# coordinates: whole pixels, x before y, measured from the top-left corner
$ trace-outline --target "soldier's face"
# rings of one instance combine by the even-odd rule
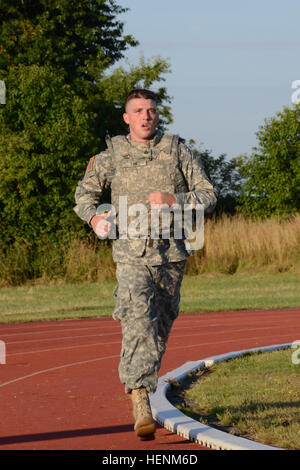
[[[123,115],[124,120],[129,126],[131,139],[136,141],[143,142],[147,141],[153,138],[159,120],[159,116],[156,107],[156,103],[150,99],[138,98],[134,98],[127,103],[126,111]]]

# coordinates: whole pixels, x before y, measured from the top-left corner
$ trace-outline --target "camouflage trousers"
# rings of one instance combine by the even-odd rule
[[[123,339],[119,367],[120,382],[125,384],[125,392],[129,393],[133,389],[143,386],[151,393],[155,392],[157,386],[158,374],[161,364],[162,357],[165,352],[168,338],[174,321],[177,317],[179,312],[180,289],[186,261],[167,263],[159,266],[137,265],[118,263],[116,273],[118,284],[115,290],[116,305],[112,318],[121,322]]]

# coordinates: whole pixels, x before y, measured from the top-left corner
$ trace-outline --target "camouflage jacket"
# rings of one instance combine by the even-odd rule
[[[123,194],[127,196],[130,204],[144,202],[147,207],[146,194],[153,191],[171,192],[176,198],[176,204],[182,207],[186,204],[191,204],[194,208],[198,204],[203,204],[206,213],[212,212],[216,203],[216,198],[212,185],[206,175],[201,162],[180,139],[175,140],[173,135],[162,134],[159,130],[153,139],[145,143],[132,141],[129,136],[117,136],[108,143],[108,149],[92,157],[89,162],[83,178],[79,181],[75,194],[76,205],[74,209],[76,213],[80,218],[88,223],[96,213],[97,208],[101,202],[101,197],[105,189],[110,187],[112,191],[112,205],[117,205],[117,197]],[[171,235],[168,239],[145,237],[141,239],[133,239],[118,237],[113,244],[113,257],[115,262],[137,263],[156,265],[186,259],[190,254],[186,247],[183,239],[175,239]]]

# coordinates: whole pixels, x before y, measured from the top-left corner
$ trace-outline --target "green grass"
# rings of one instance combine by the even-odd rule
[[[296,350],[288,348],[280,351],[253,353],[240,358],[214,365],[210,373],[202,375],[190,388],[180,393],[182,403],[176,406],[185,413],[196,418],[203,422],[262,443],[288,449],[300,449],[300,364],[294,364],[292,360],[292,354]]]
[[[300,305],[299,275],[295,273],[268,273],[256,275],[243,274],[227,275],[203,275],[196,277],[185,277],[182,285],[180,309],[181,313],[209,312],[213,311],[296,307]],[[104,281],[100,283],[96,283],[33,285],[3,288],[0,289],[0,322],[5,323],[25,321],[50,320],[107,316],[111,315],[114,307],[113,290],[116,284],[112,281]]]
[[[51,285],[39,286],[26,286],[6,288],[0,289],[0,323],[6,323],[24,321],[55,320],[63,319],[110,316],[114,307],[113,291],[115,283],[109,281],[105,281],[100,284],[92,283]]]
[[[209,275],[189,278],[184,280],[182,292],[181,305],[182,312],[189,313],[203,311],[207,312],[214,311],[256,309],[279,308],[287,308],[300,306],[299,274],[295,273],[278,273],[274,274],[268,273],[254,275],[244,274],[226,275]]]

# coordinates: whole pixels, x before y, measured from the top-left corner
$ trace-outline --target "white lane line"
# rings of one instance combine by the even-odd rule
[[[207,327],[223,327],[240,326],[241,324],[241,320],[233,321],[231,318],[230,320],[222,322],[206,323],[202,321],[198,320],[194,322],[183,322],[189,324],[186,326],[182,326],[182,322],[178,322],[178,320],[175,320],[175,326],[181,328],[187,328],[196,325],[198,327],[202,326],[206,328]],[[247,322],[245,319],[242,323],[242,325],[249,326],[259,323],[263,323],[267,325],[278,324],[289,324],[293,319],[286,319],[282,320],[269,318],[270,319],[263,319],[259,322],[255,319],[249,318]],[[297,313],[296,319],[298,320],[299,316]]]
[[[121,332],[117,333],[101,333],[93,335],[67,336],[62,337],[58,338],[50,338],[38,339],[19,341],[15,341],[7,342],[6,345],[19,344],[25,344],[37,342],[46,342],[64,340],[83,338],[112,336],[118,334],[121,336]],[[267,325],[266,327],[246,328],[241,328],[237,330],[231,329],[230,333],[241,333],[245,331],[262,331],[266,330],[270,331],[275,329],[282,328],[279,326],[275,326],[271,327]],[[187,334],[179,335],[174,336],[171,332],[170,339],[176,340],[176,338],[191,337],[196,336],[200,338],[204,336],[205,337],[208,333],[204,331],[193,333],[191,332]],[[223,332],[218,332],[218,336],[221,335],[226,335],[229,333],[226,331],[221,331]],[[52,348],[53,351],[64,349],[63,347],[61,348]],[[292,327],[295,334],[298,328]],[[73,348],[75,349],[78,346],[74,344]],[[118,342],[111,342],[111,344],[115,344]],[[211,343],[201,343],[204,344],[213,344]],[[299,336],[300,334],[300,325],[299,327]],[[21,354],[21,352],[17,352],[16,354]],[[31,352],[28,350],[27,354]],[[214,344],[218,344],[215,341]],[[32,351],[33,354],[36,351]],[[105,344],[110,344],[108,343],[102,343]],[[235,339],[232,340],[235,341]]]
[[[28,339],[17,341],[6,341],[6,344],[14,344],[34,342],[57,341],[63,339],[73,339],[97,336],[109,336],[119,334],[121,334],[121,328],[117,332],[101,333],[96,334],[92,335],[84,335],[70,336],[43,338],[27,340]],[[282,328],[282,325],[280,324],[277,326],[273,324],[261,327],[250,328],[247,326],[237,329],[230,329],[230,333],[236,333],[244,331],[250,331],[269,330],[278,328]],[[194,336],[196,335],[203,336],[208,334],[208,332],[202,330],[206,327],[200,325],[193,328],[193,330],[200,329],[203,331],[196,334],[190,333],[187,335],[180,335],[183,336]],[[189,329],[192,327],[189,326],[185,327],[174,327],[171,332],[185,329]],[[228,330],[217,333],[220,334],[228,334]],[[294,331],[296,327],[289,325]],[[223,325],[216,325],[216,328],[221,326]],[[6,335],[1,336],[1,338]]]
[[[92,346],[107,346],[113,344],[117,344],[121,345],[121,341],[111,341],[113,342],[103,343],[78,344],[71,346],[64,346],[57,348],[40,349],[38,350],[10,353],[6,354],[6,356],[14,356],[28,354],[36,354],[45,352],[62,351],[66,349],[74,349]],[[232,343],[237,341],[242,342],[253,340],[256,341],[265,338],[273,338],[273,335],[265,336],[257,336],[253,338],[249,337],[243,338],[235,338],[226,340],[205,342],[205,343],[202,342],[194,344],[186,344],[182,346],[171,346],[167,347],[167,351],[175,349],[184,349],[188,347],[199,347]],[[172,340],[176,341],[177,338],[181,338],[183,336],[190,336],[188,335],[178,335]],[[283,334],[278,336],[281,338],[282,337],[290,336],[290,334]]]
[[[29,378],[49,372],[55,371],[58,370],[65,368],[81,365],[103,360],[108,359],[118,358],[121,356],[117,355],[113,355],[111,356],[107,356],[84,361],[77,362],[65,364],[60,366],[53,367],[51,368],[38,371],[32,373],[24,376],[22,376],[4,383],[0,384],[0,388]]]
[[[89,327],[73,328],[52,329],[46,329],[46,331],[31,331],[27,332],[9,333],[2,333],[1,329],[0,328],[0,333],[1,337],[3,336],[7,337],[16,336],[43,334],[46,334],[54,332],[56,333],[77,331],[88,330],[92,330],[112,328],[113,330],[120,329],[120,326],[118,325],[114,328],[113,329],[113,325],[109,326],[96,326],[98,327],[93,326]]]
[[[107,326],[87,327],[75,328],[49,329],[46,331],[35,331],[12,333],[3,333],[0,328],[0,334],[1,338],[4,337],[22,336],[31,335],[54,333],[66,333],[75,331],[92,330],[96,330],[100,329],[101,330],[109,328],[113,330],[112,333],[117,330],[122,331],[119,324],[114,328],[111,326]],[[196,329],[202,328],[214,328],[221,327],[225,326],[229,328],[236,325],[231,324],[227,323],[205,325],[201,324],[195,326]],[[191,328],[190,324],[186,326],[181,326],[181,324],[175,323],[172,330],[187,329]],[[282,322],[273,322],[266,326],[272,326],[276,323],[282,324]],[[285,323],[290,323],[289,321]],[[237,324],[240,325],[240,323]]]
[[[224,327],[228,328],[242,325],[245,327],[256,325],[259,323],[262,323],[267,326],[275,324],[284,325],[289,325],[293,320],[293,318],[285,318],[284,320],[268,318],[269,319],[259,319],[262,321],[258,321],[257,319],[250,318],[241,322],[240,319],[236,321],[230,320],[222,322],[207,323],[204,321],[198,320],[186,322],[181,322],[175,319],[175,323],[173,329],[182,328],[182,329],[187,328],[194,328],[194,324],[196,328],[203,327],[201,328],[218,327]],[[295,318],[299,322],[299,313]],[[182,323],[188,323],[188,326],[183,326]]]
[[[226,330],[227,331],[209,332],[202,332],[197,333],[197,332],[193,333],[193,332],[185,334],[180,335],[176,335],[176,337],[195,336],[199,335],[200,336],[215,335],[213,334],[223,335],[227,335],[228,337],[228,334],[238,333],[246,331],[255,331],[268,330],[268,331],[276,329],[282,329],[282,326],[276,326],[272,325],[274,326],[270,326],[260,327],[250,328],[246,327],[238,329],[232,329],[231,327],[230,331]],[[300,332],[300,324],[299,326],[295,328],[295,326],[289,324],[289,328],[293,331],[297,330],[297,328],[298,328]],[[172,331],[170,336],[171,338],[172,333]],[[193,330],[195,329],[197,328],[193,328]]]
[[[39,339],[25,340],[16,341],[6,342],[7,345],[16,344],[30,343],[37,342],[42,342],[57,341],[69,339],[69,340],[81,338],[92,337],[102,337],[106,336],[121,335],[121,330],[120,332],[112,333],[94,334],[86,335],[72,336],[56,337]]]
[[[290,308],[276,309],[263,309],[247,310],[227,311],[211,312],[185,313],[180,313],[177,322],[190,324],[190,318],[192,317],[194,322],[205,322],[207,316],[232,315],[235,317],[230,320],[233,321],[239,322],[241,318],[236,318],[237,316],[241,317],[252,316],[248,319],[253,321],[253,320],[261,317],[260,313],[270,316],[272,316],[272,320],[275,315],[282,318],[282,314],[289,315],[287,314],[296,315],[300,312],[300,308],[295,307]],[[65,324],[72,322],[94,323],[99,325],[99,322],[107,323],[111,321],[111,325],[102,325],[101,328],[109,328],[115,325],[116,321],[109,316],[105,317],[91,318],[79,318],[50,321],[40,321],[44,324],[35,325],[34,323],[28,324],[23,323],[12,325],[0,324],[0,330],[6,327],[10,331],[13,329],[35,329],[42,328],[46,330],[53,326],[57,326],[57,328],[52,331],[59,331],[61,326],[66,330],[75,328],[64,328]],[[225,326],[228,325],[228,322],[219,325]],[[85,328],[93,328],[93,326],[88,327],[82,327]],[[189,319],[185,319],[186,316],[189,316]]]
[[[7,337],[20,335],[41,334],[47,334],[51,332],[59,333],[62,332],[82,330],[108,329],[109,328],[115,330],[120,328],[120,324],[113,319],[111,325],[99,325],[99,321],[102,319],[98,319],[97,326],[93,326],[73,328],[58,327],[53,329],[50,327],[49,323],[43,327],[43,331],[31,331],[12,333],[5,333],[1,328],[1,323],[0,326],[0,335]],[[195,327],[197,328],[222,327],[229,327],[237,325],[240,325],[240,319],[235,320],[233,319],[220,323],[220,322],[205,324],[205,320],[198,317],[194,319],[193,324],[198,323],[200,324]],[[190,320],[186,320],[178,317],[174,325],[173,329],[182,329],[191,327]],[[289,324],[291,320],[285,319],[283,320],[285,321],[272,319],[271,318],[267,320],[271,326],[275,324]],[[252,325],[254,318],[249,318],[245,325]],[[26,329],[41,328],[41,327],[28,326]],[[182,326],[182,323],[188,323],[188,326]],[[194,314],[195,316],[202,314]],[[86,321],[83,318],[82,321]]]
[[[61,320],[45,320],[41,321],[37,320],[32,322],[4,323],[0,324],[0,328],[5,328],[9,330],[16,330],[25,329],[23,330],[32,329],[36,329],[40,328],[42,329],[46,329],[57,326],[57,328],[62,327],[69,326],[73,322],[80,322],[89,323],[90,325],[95,324],[99,324],[99,322],[115,324],[116,322],[112,317],[108,317],[88,318],[77,318]]]
[[[68,349],[77,349],[77,348],[93,346],[100,345],[104,345],[121,344],[121,341],[114,341],[116,342],[94,343],[89,343],[81,345],[66,346],[57,348],[51,348],[39,350],[23,351],[12,353],[7,353],[6,356],[7,357],[26,354],[35,354],[45,352],[58,351]],[[173,337],[172,340],[176,340],[178,338],[185,337],[198,336],[198,334],[190,334],[186,335],[176,335],[176,337]],[[217,341],[219,342],[215,342],[212,344],[220,344],[223,342],[221,341]],[[209,345],[213,343],[211,343],[201,343],[201,345]],[[172,347],[167,348],[172,350]],[[243,331],[245,330],[241,330],[239,331]]]
[[[9,357],[18,355],[31,354],[35,354],[44,352],[61,351],[59,350],[75,349],[85,347],[95,346],[99,346],[117,344],[121,345],[121,344],[120,340],[116,342],[98,343],[91,343],[80,345],[69,346],[57,348],[52,348],[41,350],[24,351],[20,352],[6,354],[6,357]]]
[[[274,335],[267,335],[269,336],[262,335],[264,336],[254,337],[238,338],[226,340],[219,341],[205,342],[207,343],[186,344],[183,346],[175,346],[167,348],[167,352],[169,350],[183,349],[193,347],[199,347],[205,346],[222,344],[238,342],[238,343],[243,342],[251,341],[255,341],[267,338],[274,338]],[[277,338],[289,337],[292,335],[290,334],[279,334],[281,335],[276,335]]]
[[[118,353],[117,355],[114,355],[77,362],[65,364],[63,365],[50,368],[34,372],[30,374],[13,379],[4,383],[0,384],[0,388],[4,387],[11,384],[39,375],[61,369],[75,366],[80,365],[91,363],[107,359],[113,359],[121,357]],[[219,344],[223,344],[232,342],[236,342],[237,340],[227,340],[225,341],[219,342],[203,343],[200,345],[201,347],[207,345],[213,344],[214,345]],[[199,347],[200,344],[195,344],[191,345],[187,345],[168,348],[171,350],[184,349],[188,347]],[[260,339],[264,339],[267,337],[259,337],[257,338],[240,338],[238,341],[240,342],[247,341],[254,341]],[[279,335],[279,337],[290,336],[286,334],[287,335]]]

